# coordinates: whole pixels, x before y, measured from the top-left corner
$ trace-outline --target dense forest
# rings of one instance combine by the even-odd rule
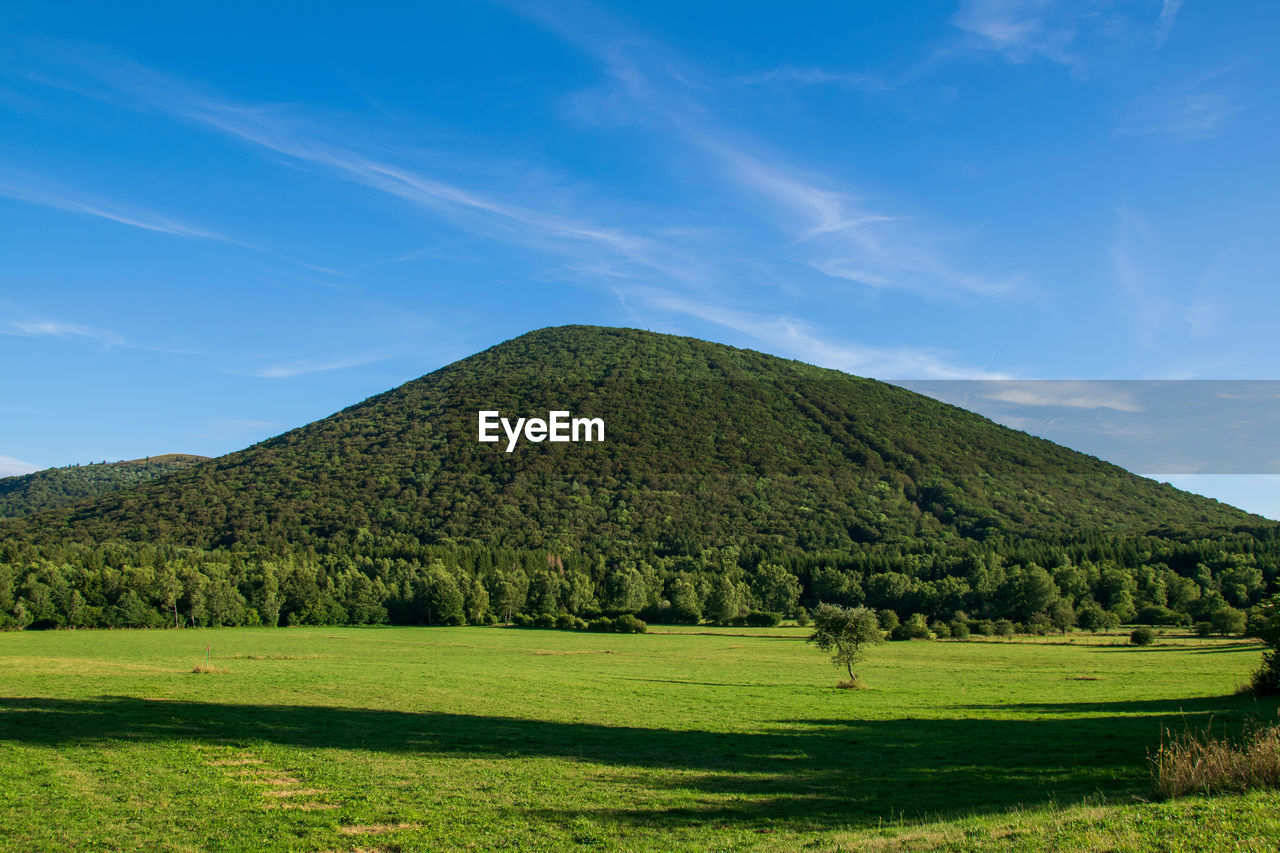
[[[8,626],[359,623],[453,624],[534,619],[570,625],[603,615],[638,614],[645,620],[729,622],[797,613],[822,601],[868,605],[930,622],[1005,620],[1044,630],[1068,621],[1087,627],[1123,622],[1236,624],[1276,584],[1280,537],[1272,522],[1172,488],[901,388],[746,350],[633,330],[563,327],[529,333],[257,446],[121,490],[0,522],[0,617]],[[604,443],[521,443],[514,451],[477,441],[476,413],[483,408],[522,418],[559,410],[606,421]]]
[[[208,457],[185,454],[167,454],[141,459],[70,466],[43,470],[24,475],[0,478],[0,518],[18,517],[69,504],[129,487],[207,461]]]

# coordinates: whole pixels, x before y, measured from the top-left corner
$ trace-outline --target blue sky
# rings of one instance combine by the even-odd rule
[[[226,453],[319,417],[531,328],[572,322],[633,326],[704,337],[885,379],[1275,379],[1280,159],[1276,157],[1280,6],[1264,2],[962,2],[905,4],[430,3],[355,10],[347,4],[158,4],[0,3],[0,472],[169,452]],[[1280,517],[1275,480],[1251,480],[1249,499],[1198,486]]]

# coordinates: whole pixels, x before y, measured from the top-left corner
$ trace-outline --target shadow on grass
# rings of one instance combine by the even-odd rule
[[[1275,717],[1279,703],[1273,698],[1260,698],[1249,695],[1228,695],[1216,697],[1198,697],[1174,700],[1135,700],[1100,702],[1062,702],[954,705],[949,707],[965,711],[997,711],[1040,714],[1057,717],[1088,714],[1121,715],[1138,719],[1163,718],[1166,728],[1183,717],[1192,720],[1205,720],[1213,718]]]
[[[910,820],[992,812],[1088,796],[1121,797],[1149,792],[1146,752],[1160,742],[1161,728],[1200,724],[1237,730],[1247,717],[1275,717],[1276,702],[1234,697],[1130,702],[964,706],[955,710],[984,710],[993,716],[970,718],[867,720],[839,719],[779,721],[775,730],[743,733],[658,729],[455,714],[327,707],[205,703],[108,696],[90,699],[0,698],[0,741],[51,746],[136,741],[264,743],[307,749],[349,749],[437,758],[556,758],[609,766],[609,773],[586,772],[593,785],[619,784],[619,807],[609,809],[533,807],[529,813],[564,822],[583,816],[668,829],[712,822],[764,829],[782,823],[796,829],[874,826],[886,818]],[[675,794],[685,805],[678,809],[659,809],[643,790]],[[999,711],[1041,712],[1037,718],[999,718]]]
[[[773,689],[777,685],[766,682],[719,682],[673,679],[629,677],[623,676],[621,680],[656,683],[698,686],[729,687],[738,688],[758,688]]]

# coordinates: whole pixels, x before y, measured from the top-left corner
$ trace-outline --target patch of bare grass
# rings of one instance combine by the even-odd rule
[[[398,823],[394,824],[379,824],[342,826],[338,828],[339,833],[345,835],[372,835],[383,834],[403,830],[419,828],[420,824],[408,823]]]
[[[331,659],[333,656],[311,654],[307,655],[265,654],[237,654],[229,656],[230,659],[257,660],[308,660]]]
[[[268,809],[293,810],[300,811],[314,811],[338,809],[341,804],[333,803],[311,802],[292,803],[290,802],[269,802],[264,804],[263,808]]]
[[[192,669],[192,673],[197,674],[227,674],[229,670],[206,664],[201,664],[196,666]]]
[[[1187,733],[1176,736],[1163,743],[1151,758],[1152,772],[1156,794],[1163,798],[1171,798],[1193,793],[1209,794],[1258,788],[1280,788],[1280,724],[1249,729],[1238,742],[1223,738],[1215,738],[1206,733]]]
[[[257,775],[243,779],[254,784],[272,787],[294,788],[301,784],[299,780],[294,777],[286,775]]]

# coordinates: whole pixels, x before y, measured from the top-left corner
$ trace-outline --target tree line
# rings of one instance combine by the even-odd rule
[[[1220,634],[1243,631],[1250,610],[1275,590],[1280,543],[1273,534],[1252,532],[1208,538],[1129,537],[1058,544],[1022,543],[997,548],[967,541],[954,548],[900,546],[841,552],[778,551],[736,546],[706,548],[693,555],[527,550],[471,545],[378,546],[373,540],[320,552],[310,547],[282,553],[132,543],[43,545],[24,542],[0,542],[0,627],[134,627],[362,624],[502,624],[563,615],[581,620],[630,614],[653,624],[738,624],[801,616],[824,603],[891,613],[899,624],[940,630],[957,620],[976,625],[1006,622],[1024,631],[1095,630],[1120,624],[1177,625],[1207,624]]]

